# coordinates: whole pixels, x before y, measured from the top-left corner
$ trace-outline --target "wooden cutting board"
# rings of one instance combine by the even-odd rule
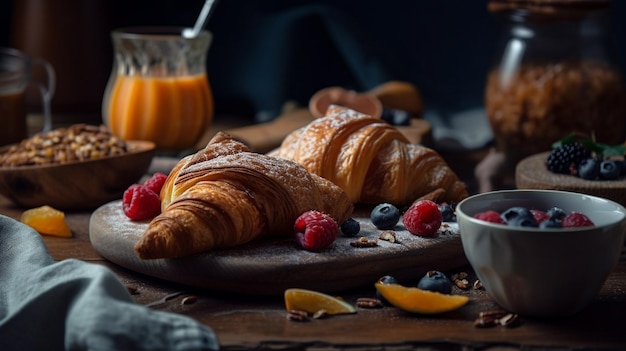
[[[392,275],[402,281],[417,279],[430,270],[446,271],[467,265],[458,231],[455,222],[432,238],[426,238],[415,236],[406,231],[401,222],[395,228],[397,243],[378,240],[377,246],[368,248],[353,247],[349,244],[362,236],[372,239],[377,239],[381,232],[370,223],[368,209],[360,209],[355,212],[355,217],[361,224],[361,231],[357,237],[339,237],[329,249],[318,252],[310,252],[299,248],[292,237],[272,238],[258,240],[236,248],[214,251],[183,258],[173,259],[141,260],[133,251],[133,247],[147,226],[149,222],[134,222],[126,219],[119,199],[102,206],[91,215],[89,233],[92,245],[103,257],[119,265],[134,271],[173,282],[216,291],[263,295],[282,295],[287,288],[296,287],[328,292],[336,292],[371,285],[381,276]]]

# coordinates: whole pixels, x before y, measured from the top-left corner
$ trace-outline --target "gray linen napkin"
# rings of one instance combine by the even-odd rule
[[[188,317],[172,313],[152,310],[134,303],[127,289],[107,267],[72,259],[56,262],[50,256],[40,235],[31,228],[11,218],[0,215],[0,349],[5,351],[18,350],[176,350],[182,351],[219,349],[218,341],[212,330]]]

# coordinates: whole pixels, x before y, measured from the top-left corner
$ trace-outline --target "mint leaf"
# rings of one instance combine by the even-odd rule
[[[594,153],[595,153],[598,158],[601,159],[618,156],[622,156],[626,155],[626,145],[622,144],[616,145],[610,145],[602,143],[598,143],[591,139],[582,137],[580,134],[571,134],[553,143],[552,146],[554,148],[558,148],[564,145],[572,143],[578,141],[585,147]]]

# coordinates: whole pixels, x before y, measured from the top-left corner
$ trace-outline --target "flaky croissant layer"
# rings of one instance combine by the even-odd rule
[[[345,192],[330,181],[311,173],[293,161],[250,152],[243,144],[220,132],[209,143],[205,149],[180,161],[170,174],[161,192],[163,210],[161,214],[153,219],[135,247],[135,251],[144,259],[181,257],[214,249],[234,247],[267,235],[293,235],[293,226],[297,217],[308,210],[317,210],[328,214],[340,224],[351,216],[353,207]]]
[[[344,189],[353,203],[372,204],[387,202],[399,205],[406,205],[420,198],[428,197],[434,201],[456,203],[468,196],[465,184],[461,182],[442,157],[435,151],[421,145],[411,144],[397,128],[383,121],[340,106],[331,105],[328,110],[326,116],[315,120],[308,125],[291,133],[285,139],[279,148],[269,153],[269,155],[286,158],[299,163],[310,172],[326,178]]]

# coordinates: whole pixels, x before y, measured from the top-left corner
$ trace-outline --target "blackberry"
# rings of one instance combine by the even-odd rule
[[[579,162],[591,156],[591,151],[583,146],[580,142],[573,142],[553,149],[549,155],[547,161],[547,167],[551,172],[563,174],[572,174],[572,169],[576,171]]]

